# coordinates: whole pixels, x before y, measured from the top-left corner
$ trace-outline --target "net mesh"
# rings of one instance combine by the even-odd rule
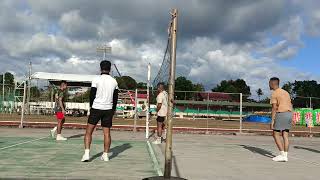
[[[168,37],[165,52],[164,54],[162,63],[158,72],[152,83],[152,86],[154,87],[158,86],[156,85],[161,82],[162,83],[168,84],[169,80],[170,68],[171,50],[171,35],[172,21],[169,26],[168,35]]]

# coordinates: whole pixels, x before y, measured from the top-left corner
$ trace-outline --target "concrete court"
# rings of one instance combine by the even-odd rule
[[[278,153],[271,136],[243,136],[219,135],[175,134],[174,137],[173,175],[185,178],[198,180],[225,179],[231,180],[236,179],[244,179],[248,180],[255,179],[267,180],[280,179],[300,180],[315,179],[320,177],[320,138],[312,138],[300,137],[292,138],[292,144],[288,163],[277,163],[272,161],[271,158]],[[144,177],[157,175],[157,168],[153,162],[148,152],[143,133],[124,132],[112,131],[114,143],[111,145],[118,154],[106,164],[100,161],[97,156],[92,162],[87,165],[80,162],[79,161],[83,152],[81,135],[85,130],[64,130],[66,136],[75,136],[66,143],[56,143],[52,140],[48,139],[43,139],[25,144],[2,150],[1,148],[20,143],[22,137],[26,141],[43,137],[48,135],[48,129],[32,129],[0,128],[0,178],[15,175],[20,178],[25,172],[31,177],[52,177],[59,178],[63,177],[89,179],[140,179]],[[102,149],[102,131],[96,131],[95,135],[92,155],[99,154]],[[152,145],[160,165],[163,172],[164,151],[164,145]],[[37,166],[41,165],[43,169],[28,167],[30,171],[24,171],[20,174],[16,171],[10,170],[10,168],[20,169],[24,169],[21,164],[25,164]],[[34,155],[30,154],[30,150],[35,150],[36,148],[38,153],[43,153],[39,159],[35,158],[27,158]],[[63,162],[67,162],[61,166],[72,168],[72,172],[65,171],[53,163]],[[63,154],[68,153],[67,159],[57,157],[57,154]],[[57,177],[52,175],[57,172],[65,173],[65,176]],[[21,160],[22,157],[22,163],[13,161],[14,160]]]
[[[271,136],[243,136],[221,135],[205,135],[183,134],[176,134],[174,137],[173,175],[189,179],[206,180],[266,180],[273,180],[277,179],[290,180],[312,180],[320,178],[320,139],[303,137],[291,138],[292,145],[289,154],[289,162],[285,163],[278,163],[271,160],[278,152]],[[164,154],[165,145],[157,145],[155,149],[157,154]],[[160,163],[163,164],[163,159]]]

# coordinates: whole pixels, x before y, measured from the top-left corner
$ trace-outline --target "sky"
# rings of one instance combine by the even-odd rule
[[[152,64],[152,76],[154,77],[160,67],[166,44],[167,36],[167,30],[170,19],[170,9],[177,8],[179,12],[178,28],[177,71],[177,76],[185,76],[196,83],[202,83],[207,90],[211,89],[222,80],[243,78],[251,88],[253,95],[259,87],[268,94],[268,78],[278,76],[282,83],[297,80],[320,80],[318,53],[320,44],[320,2],[316,0],[237,0],[187,0],[160,0],[67,0],[2,0],[0,4],[0,73],[9,71],[15,74],[21,80],[27,72],[27,66],[30,60],[33,65],[33,71],[54,72],[84,74],[98,74],[102,54],[96,52],[96,47],[102,44],[112,45],[112,53],[107,58],[117,65],[121,73],[132,77],[139,81],[145,82],[147,77],[146,72],[148,62]]]

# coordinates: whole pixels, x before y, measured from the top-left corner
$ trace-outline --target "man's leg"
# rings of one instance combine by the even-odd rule
[[[164,128],[164,123],[162,122],[157,122],[157,133],[158,137],[161,137],[162,136],[163,126]]]
[[[96,125],[93,125],[88,123],[86,129],[85,137],[84,138],[84,143],[86,151],[88,148],[89,150],[91,145],[92,139],[92,134]]]
[[[284,155],[285,155],[284,152],[284,146],[282,142],[282,138],[280,136],[280,132],[274,131],[273,132],[273,136],[276,144],[280,152],[280,155],[277,156],[272,159],[273,161],[280,162],[287,161],[287,160]]]
[[[274,131],[273,132],[273,137],[278,148],[280,152],[284,151],[284,147],[282,141],[281,142],[280,132]]]
[[[284,131],[282,132],[284,144],[284,156],[287,158],[289,147],[289,132],[288,131]]]
[[[62,129],[63,125],[65,122],[65,118],[61,118],[63,119],[58,119],[57,130],[57,135],[56,140],[67,140],[67,138],[64,138],[61,134]]]
[[[104,153],[109,153],[111,142],[110,128],[104,127],[103,126],[104,140]]]
[[[92,140],[92,134],[96,125],[94,125],[87,123],[86,132],[84,138],[85,153],[84,154],[81,161],[84,162],[85,162],[89,161],[90,155],[90,148]]]
[[[58,119],[57,130],[57,134],[61,134],[63,123],[64,125],[65,119],[64,118],[62,119]]]

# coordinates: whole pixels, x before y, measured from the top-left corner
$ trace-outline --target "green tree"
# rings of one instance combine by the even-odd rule
[[[310,98],[308,97],[320,97],[320,93],[319,88],[320,90],[320,84],[316,83],[318,82],[314,80],[303,80],[305,81],[301,81],[289,82],[285,83],[282,88],[287,91],[291,96],[293,100],[293,103],[294,107],[298,108],[302,108],[309,107],[310,105]],[[312,107],[315,108],[320,108],[320,100],[316,98],[312,98]]]
[[[137,88],[140,89],[147,89],[147,83],[142,82],[138,82],[140,83],[137,83]]]
[[[132,90],[137,88],[137,84],[136,80],[129,76],[123,76],[121,77],[115,77],[118,83],[118,87],[121,89],[125,89]]]
[[[6,72],[5,75],[5,84],[8,86],[12,86],[13,88],[14,84],[14,75],[12,73],[8,72]],[[2,85],[3,81],[3,74],[1,74],[0,77],[0,82]]]
[[[90,100],[90,89],[88,90],[84,93],[80,95],[73,98],[72,101],[75,102],[82,102],[80,103],[85,102],[89,102]]]
[[[187,79],[186,77],[181,76],[177,78],[176,77],[175,84],[175,90],[178,91],[193,91],[194,89],[194,87],[192,81]],[[189,100],[192,96],[193,98],[193,93],[189,92],[175,92],[175,95],[178,100]]]
[[[292,97],[293,95],[293,89],[294,83],[289,82],[285,83],[282,87],[282,89],[286,90]]]
[[[205,89],[203,85],[204,84],[198,83],[197,84],[193,84],[193,90],[196,91],[205,91]]]
[[[211,90],[214,92],[218,92],[235,93],[243,93],[245,95],[251,95],[250,88],[243,79],[238,79],[236,80],[224,80],[219,83],[216,87]]]
[[[261,88],[259,88],[256,92],[258,96],[259,100],[259,103],[261,99],[260,98],[263,94],[263,92]]]

